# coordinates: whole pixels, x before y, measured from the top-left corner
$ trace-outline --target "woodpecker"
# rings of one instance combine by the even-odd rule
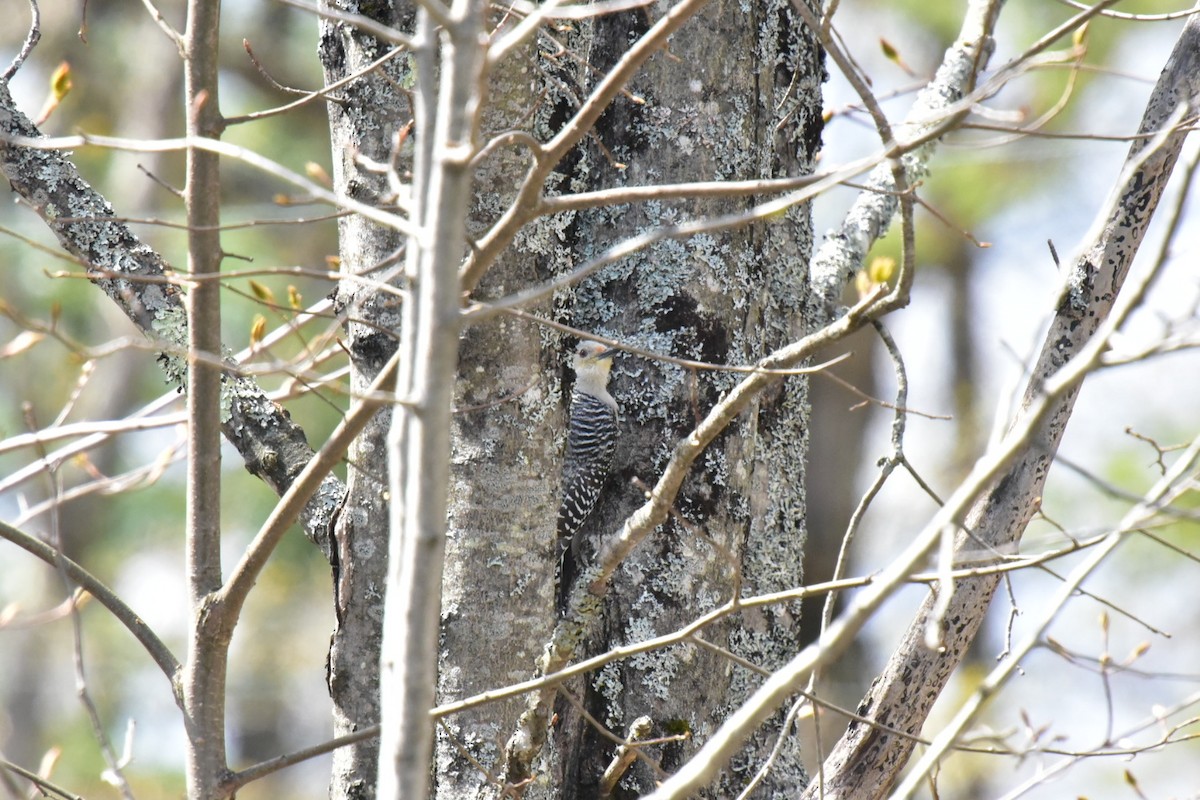
[[[593,341],[581,341],[575,349],[572,365],[576,376],[571,402],[567,447],[562,474],[562,496],[557,519],[557,532],[559,548],[558,585],[559,611],[563,611],[575,573],[573,539],[593,509],[611,467],[617,439],[618,405],[606,388],[615,350]]]

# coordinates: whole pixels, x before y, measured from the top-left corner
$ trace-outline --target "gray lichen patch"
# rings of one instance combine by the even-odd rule
[[[159,309],[154,315],[151,325],[151,332],[162,341],[165,345],[159,356],[159,363],[169,383],[185,388],[188,369],[186,354],[188,349],[188,325],[186,311],[182,306],[178,305]]]

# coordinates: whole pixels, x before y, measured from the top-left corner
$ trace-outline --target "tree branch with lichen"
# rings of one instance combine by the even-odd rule
[[[158,361],[168,381],[183,390],[186,361],[175,354],[187,352],[187,327],[181,292],[165,258],[136,236],[127,224],[117,219],[111,204],[82,177],[74,164],[63,152],[21,144],[23,140],[42,139],[42,133],[16,106],[6,81],[0,81],[0,170],[14,190],[54,233],[63,249],[87,266],[88,275],[144,334],[163,347]],[[249,471],[281,495],[314,455],[302,430],[253,380],[227,369],[221,382],[222,432],[241,454]],[[329,529],[345,491],[339,479],[329,475],[300,517],[306,534],[328,558],[330,554]]]

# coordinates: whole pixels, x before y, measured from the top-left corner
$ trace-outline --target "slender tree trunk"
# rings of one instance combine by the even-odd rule
[[[381,682],[383,710],[379,788],[381,798],[427,797],[434,746],[430,711],[435,703],[450,461],[451,419],[461,323],[459,269],[467,248],[467,220],[473,192],[473,163],[486,64],[482,42],[485,36],[487,0],[455,2],[444,21],[434,19],[428,6],[418,12],[413,120],[420,133],[415,157],[405,293],[395,421],[388,440],[392,504],[390,549]]]
[[[221,422],[222,370],[212,362],[222,357],[220,283],[210,279],[219,273],[221,264],[219,159],[216,154],[189,147],[187,154],[187,180],[185,191],[188,227],[188,275],[199,279],[191,285],[187,297],[188,344],[187,375],[188,448],[186,549],[190,620],[187,662],[184,669],[183,693],[188,739],[186,774],[189,800],[214,800],[223,794],[220,787],[227,770],[225,739],[225,683],[230,632],[215,622],[211,606],[213,595],[222,585],[220,541]],[[219,137],[222,124],[217,93],[217,76],[220,0],[192,0],[188,5],[185,50],[185,95],[188,136]]]
[[[391,420],[391,409],[383,409],[371,421],[348,453],[347,498],[334,531],[334,582],[336,625],[331,641],[327,671],[334,712],[334,735],[348,734],[379,722],[379,665],[388,546],[387,461],[386,439]],[[393,332],[399,329],[401,308],[396,298],[359,279],[392,282],[402,261],[402,236],[354,214],[339,219],[339,251],[342,272],[348,277],[337,288],[336,307],[346,318],[347,347],[351,356],[351,392],[365,391],[394,353],[397,345]],[[400,88],[406,66],[398,58],[339,87],[329,104],[334,186],[339,192],[368,203],[389,203],[389,186],[385,176],[370,166],[390,162],[395,136],[412,114]],[[394,49],[347,23],[321,20],[319,51],[327,85],[359,73]],[[374,798],[378,761],[378,739],[372,738],[335,751],[330,790],[331,798]],[[412,14],[378,3],[372,19],[401,28]],[[330,2],[328,8],[361,11],[356,5]]]

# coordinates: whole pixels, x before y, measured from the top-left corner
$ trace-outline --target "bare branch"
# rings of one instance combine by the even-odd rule
[[[0,536],[18,546],[53,567],[59,558],[70,579],[98,600],[139,642],[171,683],[173,696],[180,702],[177,683],[180,663],[149,626],[106,585],[77,563],[36,538],[0,520]]]
[[[699,635],[704,629],[718,621],[745,610],[782,604],[843,591],[871,586],[877,582],[877,576],[868,575],[808,585],[773,593],[735,598],[673,631],[645,640],[612,648],[605,652],[532,679],[498,688],[435,707],[430,713],[436,719],[464,712],[478,706],[507,699],[536,691],[549,690],[570,679],[596,670],[609,663],[674,645],[692,642],[699,644]],[[1001,574],[1036,567],[1053,560],[1084,551],[1100,544],[1107,537],[1099,536],[1054,551],[1017,557],[1003,563],[956,569],[951,573],[955,580]],[[942,579],[941,573],[917,572],[906,578],[905,583],[930,585]]]
[[[46,150],[66,150],[90,145],[137,152],[171,152],[192,149],[224,155],[238,160],[299,188],[314,198],[343,210],[355,212],[377,223],[404,233],[412,233],[412,225],[402,216],[331,191],[309,179],[252,150],[222,141],[200,137],[190,137],[149,141],[106,136],[86,135],[48,138],[40,137],[35,128],[29,133],[0,129],[0,141],[12,147]],[[63,214],[73,220],[77,215]],[[110,208],[107,217],[112,217]],[[0,105],[4,98],[0,94]]]
[[[1020,666],[1021,662],[1040,642],[1047,628],[1081,585],[1126,538],[1124,532],[1135,527],[1190,489],[1193,468],[1200,455],[1200,438],[1197,438],[1147,494],[1141,503],[1127,513],[1117,528],[1075,568],[1050,599],[1040,605],[1041,618],[1020,644],[1014,647],[1005,660],[990,672],[956,713],[952,721],[942,729],[893,794],[894,798],[911,798],[938,762],[988,701]],[[1111,731],[1105,742],[1111,743]]]
[[[821,180],[828,173],[785,178],[738,181],[712,181],[675,184],[660,184],[645,186],[628,186],[541,198],[538,210],[539,214],[552,214],[610,205],[672,199],[692,199],[716,197],[726,198],[766,194],[796,190],[809,186]]]
[[[276,0],[282,4],[304,10],[322,18],[346,23],[380,40],[408,48],[413,48],[413,39],[397,30],[365,15],[321,6],[301,0]],[[439,24],[445,24],[445,8],[435,0],[417,0],[420,6],[438,17]]]
[[[319,488],[330,480],[333,468],[339,463],[352,442],[379,409],[393,400],[390,392],[396,377],[398,356],[393,356],[366,393],[344,417],[319,450],[310,460],[284,493],[217,595],[218,605],[236,617],[271,553],[283,535]]]
[[[340,88],[360,79],[365,75],[381,67],[407,51],[403,47],[397,46],[390,50],[370,64],[341,79],[328,84],[317,90],[303,93],[303,96],[292,102],[276,107],[235,117],[230,117],[225,120],[227,126],[263,119],[286,113],[316,100],[330,99],[334,92]],[[246,50],[253,56],[247,43]]]
[[[188,742],[185,751],[185,778],[189,797],[216,798],[221,780],[228,771],[225,710],[228,650],[234,626],[231,614],[215,613],[209,598],[221,585],[221,425],[222,369],[199,356],[219,357],[222,352],[220,283],[202,280],[192,285],[186,297],[186,362],[187,456],[185,566],[189,614],[187,658],[180,678]],[[220,3],[213,0],[189,0],[184,34],[186,126],[189,139],[216,139],[224,128],[219,109],[218,74]],[[189,229],[187,239],[187,273],[200,278],[219,274],[223,253],[220,237],[220,160],[214,153],[189,147],[186,152],[185,208]]]
[[[8,82],[14,77],[39,41],[41,36],[40,25],[40,11],[37,0],[28,0],[31,13],[30,27],[22,46],[0,78],[4,82]]]
[[[840,301],[842,288],[853,276],[872,244],[885,233],[899,206],[894,168],[882,164],[872,172],[868,182],[870,190],[859,195],[839,229],[828,236],[813,259],[811,273],[813,292],[809,317],[816,324],[822,324]],[[904,124],[898,127],[896,134],[900,139],[919,138],[933,126],[947,121],[946,112],[973,88],[976,77],[991,51],[991,34],[1002,3],[995,0],[971,0],[958,38],[947,52],[932,82],[921,91]],[[908,182],[918,181],[925,173],[933,150],[932,142],[927,146],[910,152],[902,158],[904,173]],[[949,118],[964,115],[967,109],[958,109]]]
[[[417,16],[417,86],[413,98],[415,124],[423,133],[417,143],[413,185],[416,231],[408,240],[406,275],[410,281],[399,331],[397,391],[401,401],[394,406],[387,439],[390,537],[381,658],[380,702],[382,727],[377,792],[382,800],[426,796],[429,784],[434,731],[428,715],[436,700],[442,581],[445,557],[451,446],[451,414],[459,351],[461,289],[458,273],[469,210],[473,201],[473,161],[487,81],[486,48],[482,46],[487,0],[455,2],[439,36],[431,9],[438,0],[425,0]],[[440,38],[440,60],[436,58],[435,37]]]
[[[918,538],[928,547],[950,526],[962,526],[971,535],[960,539],[959,549],[981,543],[1002,553],[1012,550],[1037,506],[1048,470],[1071,413],[1081,379],[1097,367],[1110,336],[1140,301],[1159,265],[1152,265],[1140,282],[1117,297],[1183,144],[1180,122],[1200,98],[1200,25],[1193,16],[1185,28],[1149,101],[1140,131],[1155,134],[1152,142],[1134,142],[1110,205],[1102,210],[1075,265],[1068,270],[1050,330],[1025,392],[1023,406],[998,451],[986,455]],[[930,595],[865,702],[871,716],[910,731],[918,731],[931,705],[974,636],[996,586],[996,579],[959,581],[950,597]],[[872,733],[868,726],[852,726],[825,765],[828,791],[873,796],[891,783],[911,750],[911,742]],[[924,688],[917,698],[907,689],[915,680]],[[938,650],[929,650],[930,634],[937,638]]]
[[[658,227],[630,237],[607,248],[604,252],[573,270],[554,279],[497,300],[477,303],[463,310],[463,314],[469,322],[481,320],[512,309],[524,308],[548,297],[558,290],[575,284],[604,267],[665,240],[685,238],[698,234],[741,228],[757,222],[773,220],[790,207],[801,204],[848,177],[861,172],[872,159],[864,159],[852,163],[799,190],[776,199],[759,204],[745,211],[698,219],[678,224]]]
[[[0,756],[0,771],[13,773],[27,780],[46,796],[54,795],[60,797],[64,800],[87,800],[82,796],[71,792],[43,778],[36,773],[19,766]],[[7,787],[15,791],[16,787]]]
[[[141,0],[144,6],[152,19],[170,40],[175,46],[181,58],[186,58],[186,47],[183,37],[179,31],[174,28],[164,16],[152,0]]]
[[[1185,10],[1155,14],[1137,14],[1120,12],[1104,9],[1099,11],[1099,15],[1111,18],[1138,21],[1163,21],[1184,18],[1200,12],[1196,8]],[[1057,0],[1063,4],[1081,10],[1087,11],[1094,7],[1078,0]]]
[[[232,773],[223,783],[222,790],[230,796],[243,786],[286,768],[331,752],[339,748],[347,746],[379,736],[379,725],[372,725],[350,734],[334,738],[322,743],[276,757]]]

